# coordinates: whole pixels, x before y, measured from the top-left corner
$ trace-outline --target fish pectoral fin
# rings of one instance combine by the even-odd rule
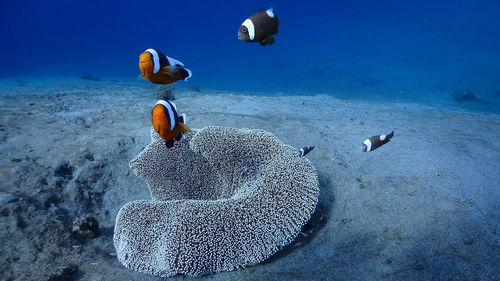
[[[167,56],[167,58],[169,62],[170,65],[184,66],[184,64],[178,60],[175,59]]]
[[[188,127],[183,123],[178,122],[177,125],[182,132],[186,133],[190,131]]]
[[[259,43],[263,46],[268,45],[272,45],[275,41],[274,37],[271,35],[268,36],[264,39]]]
[[[176,74],[181,68],[180,66],[176,65],[170,65],[172,66],[167,66],[163,67],[160,71],[161,73],[166,74],[170,76],[172,76]]]
[[[169,67],[171,66],[166,66],[160,69],[162,70],[158,71],[163,74],[170,75],[168,76],[173,76],[173,73],[171,68]]]

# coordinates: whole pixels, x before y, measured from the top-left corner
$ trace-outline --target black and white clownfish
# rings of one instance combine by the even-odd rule
[[[139,62],[139,67],[141,72],[141,76],[156,84],[169,84],[182,79],[186,81],[192,76],[192,72],[188,69],[183,67],[183,63],[175,59],[169,57],[165,55],[157,49],[148,49],[141,54],[140,53]]]
[[[299,152],[299,156],[302,157],[303,157],[315,148],[314,146],[307,146],[302,148],[297,152]]]
[[[275,40],[273,35],[278,33],[278,26],[279,24],[278,19],[274,13],[272,8],[266,10],[258,11],[253,14],[243,22],[239,29],[238,34],[238,39],[243,41],[250,42],[259,42],[262,46],[274,44]]]
[[[153,127],[160,137],[165,140],[165,143],[168,148],[171,148],[174,144],[174,140],[179,142],[182,138],[184,133],[186,133],[190,130],[185,126],[186,118],[184,114],[180,116],[177,113],[175,104],[171,102],[164,100],[159,100],[155,105],[152,111],[152,123]]]
[[[380,135],[376,136],[373,136],[365,140],[362,145],[362,149],[364,152],[368,152],[374,150],[379,147],[389,142],[392,137],[393,137],[394,133],[394,131],[393,131],[389,134]]]

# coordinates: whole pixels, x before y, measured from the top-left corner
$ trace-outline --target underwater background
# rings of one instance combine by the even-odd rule
[[[500,101],[500,0],[462,1],[192,1],[69,1],[0,0],[0,281],[83,280],[122,280],[157,281],[166,279],[130,269],[121,262],[114,238],[118,214],[123,207],[139,200],[153,200],[150,187],[128,164],[160,140],[152,126],[152,110],[159,98],[167,96],[176,103],[179,114],[186,114],[190,137],[208,126],[266,131],[291,148],[316,147],[306,157],[316,169],[319,191],[316,209],[295,240],[259,264],[202,277],[177,276],[175,280],[196,281],[383,280],[499,280],[500,272]],[[175,89],[139,78],[139,54],[151,47],[183,62],[194,74],[188,81],[174,82]],[[280,24],[275,44],[266,47],[237,40],[238,28],[253,12],[273,7]],[[159,155],[158,170],[173,165],[187,171],[186,181],[207,171],[194,169],[192,157],[164,157],[161,144],[152,152]],[[369,138],[394,131],[393,139],[374,151],[364,152],[362,144]],[[257,138],[235,147],[263,147],[262,152],[274,150],[273,143]],[[192,137],[175,143],[173,151],[188,144],[193,149]],[[208,151],[221,151],[220,138],[206,146]],[[235,166],[228,159],[213,166]],[[251,153],[243,153],[246,163],[252,163]],[[292,172],[303,167],[289,163]],[[180,195],[194,186],[183,185]],[[257,219],[266,222],[266,214]]]
[[[415,102],[426,105],[445,107],[455,103],[462,107],[499,113],[500,95],[500,2],[495,0],[462,1],[180,1],[0,1],[0,25],[2,36],[0,78],[27,76],[36,77],[62,77],[86,75],[108,78],[135,80],[140,73],[137,66],[139,54],[148,48],[158,48],[167,55],[181,61],[194,72],[188,83],[177,83],[176,87],[193,87],[209,90],[244,92],[256,94],[302,95],[325,94],[341,98],[392,101]],[[256,43],[237,41],[237,31],[242,22],[254,12],[272,6],[280,22],[275,44],[263,47]],[[142,81],[144,87],[155,87]]]

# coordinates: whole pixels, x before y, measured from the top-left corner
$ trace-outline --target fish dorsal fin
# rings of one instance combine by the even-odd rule
[[[168,60],[170,65],[184,66],[185,65],[181,62],[173,58],[166,56]]]
[[[266,14],[267,13],[269,17],[273,18],[274,16],[273,7],[270,7],[270,8],[266,10]]]
[[[186,81],[190,78],[192,77],[192,73],[191,70],[190,70],[186,68],[182,68],[187,71],[188,75],[184,80],[185,81]]]

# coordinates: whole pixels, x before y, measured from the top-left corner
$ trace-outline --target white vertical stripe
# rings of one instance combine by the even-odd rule
[[[158,53],[153,49],[147,49],[146,52],[150,52],[148,53],[152,54],[153,58],[154,70],[154,74],[158,73],[160,69],[160,62]]]
[[[175,122],[173,110],[170,104],[167,102],[163,100],[159,100],[156,104],[156,105],[159,104],[163,105],[166,108],[169,115],[170,123],[170,131],[174,131],[173,130],[175,126]]]
[[[366,149],[367,153],[369,151],[371,151],[371,145],[372,145],[370,140],[368,139],[363,142],[367,147],[367,151]]]
[[[250,19],[246,19],[243,23],[242,25],[244,25],[247,29],[249,34],[249,38],[250,40],[254,40],[255,36],[255,28],[253,23]]]

